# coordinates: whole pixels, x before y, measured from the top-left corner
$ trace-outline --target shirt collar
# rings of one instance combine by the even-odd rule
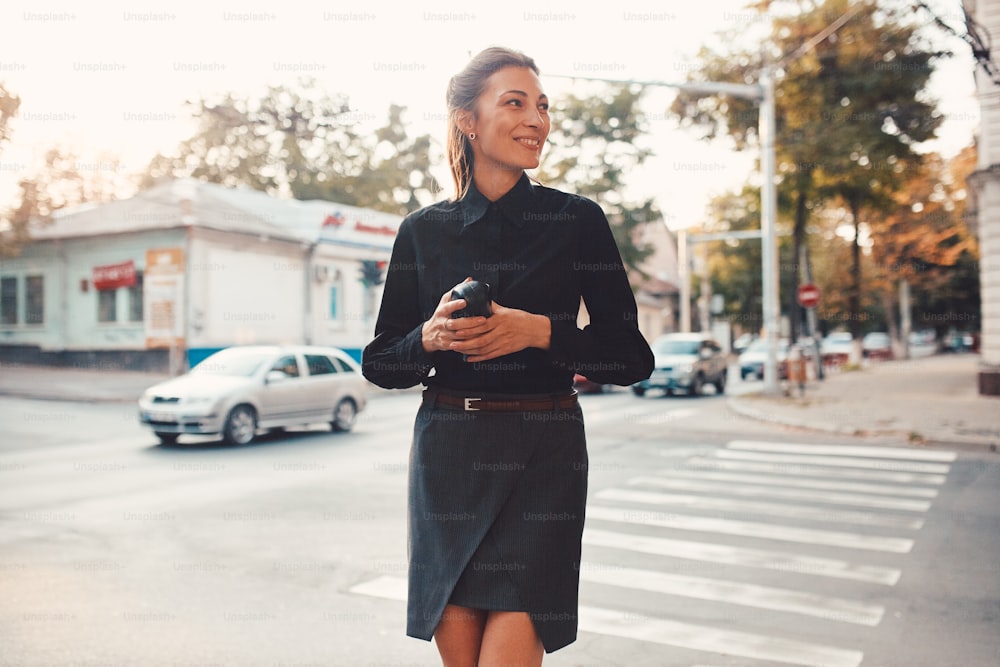
[[[521,226],[525,223],[526,219],[524,214],[532,208],[534,194],[533,187],[527,175],[522,172],[520,178],[512,188],[495,202],[490,202],[476,187],[474,182],[470,183],[468,191],[464,197],[460,200],[463,220],[463,228],[467,227],[484,218],[491,204],[512,223]]]

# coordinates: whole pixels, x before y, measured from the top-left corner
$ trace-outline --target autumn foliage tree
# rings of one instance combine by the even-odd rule
[[[552,187],[562,187],[592,199],[601,205],[608,217],[626,267],[642,275],[639,266],[653,249],[637,243],[637,232],[641,225],[662,219],[652,197],[631,201],[624,193],[629,177],[651,154],[650,150],[642,147],[639,140],[646,131],[644,116],[640,107],[642,90],[621,84],[611,84],[595,96],[570,95],[558,101],[550,111],[553,120],[546,150],[537,175],[541,182]]]
[[[897,293],[901,281],[912,289],[920,310],[915,326],[919,328],[937,328],[941,334],[949,323],[965,322],[965,326],[975,325],[979,309],[979,289],[976,271],[977,247],[963,220],[966,201],[965,179],[975,168],[975,148],[969,147],[949,163],[937,154],[927,155],[921,167],[912,172],[903,187],[893,197],[894,205],[888,214],[872,221],[872,254],[875,264],[876,291],[884,304],[890,329],[895,329],[894,313],[898,306]]]
[[[10,256],[16,254],[17,250],[27,238],[27,222],[22,217],[17,215],[15,210],[4,214],[0,220],[0,257]],[[10,121],[16,116],[20,105],[20,98],[11,92],[0,81],[0,155],[11,137]]]
[[[700,54],[701,68],[690,74],[691,81],[756,82],[766,61],[776,67],[776,149],[779,203],[782,216],[794,220],[792,259],[781,263],[792,270],[794,285],[801,269],[800,257],[811,214],[830,200],[840,198],[859,224],[862,205],[876,214],[892,206],[892,196],[901,181],[899,171],[920,162],[912,146],[932,137],[940,121],[931,104],[916,93],[924,88],[932,71],[931,62],[939,54],[921,41],[917,28],[901,8],[844,0],[803,0],[763,4],[774,8],[771,41],[762,48],[756,45],[740,48],[744,42],[735,31],[719,41],[727,46],[715,52],[706,49]],[[737,148],[758,147],[758,112],[754,102],[727,96],[681,92],[671,108],[684,125],[700,129],[707,138],[725,134],[734,140]],[[852,322],[860,319],[860,250],[851,254],[856,261],[851,282],[839,287],[851,293]],[[785,290],[794,334],[800,318],[793,290]],[[847,20],[821,40],[809,41],[846,16]]]
[[[311,81],[294,86],[273,86],[258,98],[246,98],[228,94],[191,103],[198,126],[194,134],[180,144],[173,155],[159,154],[152,159],[143,178],[143,188],[165,177],[188,177],[229,186],[241,185],[280,196],[302,199],[324,199],[401,214],[413,211],[428,202],[440,189],[430,172],[430,137],[409,138],[404,121],[405,107],[391,105],[386,124],[372,133],[359,127],[365,117],[352,109],[346,96],[321,93]]]

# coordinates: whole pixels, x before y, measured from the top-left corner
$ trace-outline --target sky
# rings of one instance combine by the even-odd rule
[[[698,2],[618,1],[585,6],[580,3],[507,0],[484,6],[469,2],[343,1],[294,3],[173,0],[169,2],[101,0],[85,4],[63,0],[7,1],[0,10],[0,80],[22,100],[19,118],[12,123],[13,138],[0,155],[0,208],[14,203],[17,178],[34,167],[46,149],[58,144],[77,153],[81,170],[140,171],[157,151],[169,152],[193,130],[184,102],[229,91],[246,96],[260,95],[268,85],[290,84],[304,76],[313,77],[325,92],[348,94],[357,121],[375,128],[385,120],[390,102],[406,106],[411,135],[428,133],[441,145],[445,144],[444,92],[448,79],[482,48],[502,44],[531,54],[541,69],[543,85],[555,104],[560,96],[594,85],[563,77],[579,76],[678,82],[693,69],[698,48],[715,42],[718,32],[734,26],[749,36],[765,29],[756,12],[743,8],[748,0],[702,0]],[[679,127],[665,112],[675,94],[671,88],[649,88],[644,101],[651,132],[646,140],[656,155],[630,177],[628,196],[655,198],[669,227],[701,223],[710,196],[741,186],[753,171],[756,154],[734,152],[725,141],[710,145]],[[946,119],[938,141],[929,147],[950,156],[972,142],[979,118],[968,48],[956,38],[945,42],[957,55],[943,62],[932,79],[932,93]],[[948,24],[961,28],[960,0],[933,0],[928,2]],[[436,164],[434,173],[446,188],[451,184],[445,164]]]

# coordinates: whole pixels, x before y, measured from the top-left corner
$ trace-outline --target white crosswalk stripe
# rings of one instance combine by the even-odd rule
[[[581,606],[579,612],[579,624],[582,631],[702,651],[723,652],[728,655],[795,665],[809,665],[813,667],[857,667],[863,659],[863,653],[856,650],[848,650],[753,633],[733,631],[657,618],[644,618],[620,611]]]
[[[761,462],[735,461],[704,457],[692,457],[687,460],[687,465],[696,468],[705,468],[723,471],[767,473],[793,475],[807,477],[821,477],[827,479],[847,479],[907,484],[942,485],[945,481],[947,476],[940,474],[912,473],[904,472],[888,472],[868,470],[840,469],[808,464],[780,464]]]
[[[671,494],[611,488],[603,490],[595,494],[595,499],[698,509],[712,509],[738,513],[763,514],[816,521],[881,526],[916,530],[922,527],[924,520],[905,516],[884,515],[850,510],[841,510],[776,503],[691,495]]]
[[[581,566],[581,580],[589,582],[656,592],[671,595],[723,602],[763,609],[801,614],[825,619],[871,626],[877,625],[884,615],[885,607],[856,602],[852,600],[785,589],[718,580],[708,578],[621,567],[590,568]]]
[[[858,458],[830,456],[821,456],[790,454],[777,454],[742,451],[722,450],[717,455],[723,458],[741,460],[765,461],[774,463],[817,464],[832,466],[855,468],[943,474],[949,470],[949,464],[916,462],[893,460],[877,460],[869,458]]]
[[[776,664],[859,667],[865,656],[858,646],[835,646],[809,640],[825,636],[822,623],[877,627],[888,612],[876,592],[896,585],[902,575],[903,555],[913,548],[925,514],[937,496],[955,459],[954,453],[901,448],[774,443],[739,440],[710,453],[698,448],[672,462],[675,466],[625,480],[623,485],[593,491],[588,505],[581,576],[580,632]],[[811,620],[812,626],[780,624],[767,615],[754,614],[736,630],[718,623],[719,614],[690,615],[687,606],[667,601],[645,613],[655,596],[690,600],[694,604],[791,615]],[[350,588],[352,593],[405,601],[406,578],[378,576]],[[827,594],[830,578],[869,588],[863,598]],[[753,572],[795,575],[775,580],[778,586],[760,584]],[[706,564],[695,576],[670,565],[675,561]],[[809,639],[796,639],[789,627],[813,627]]]
[[[601,506],[588,506],[586,518],[688,531],[705,532],[753,538],[856,549],[904,553],[908,553],[912,548],[913,540],[901,538],[871,536],[847,532],[793,527],[773,524],[706,517],[694,517],[653,511],[633,510]]]
[[[931,506],[931,501],[903,499],[880,496],[844,493],[814,490],[790,489],[777,486],[764,486],[736,485],[730,482],[707,482],[685,479],[672,479],[660,477],[641,476],[628,480],[628,485],[638,485],[679,490],[765,498],[780,498],[807,502],[822,503],[905,511],[926,512]]]
[[[818,557],[779,551],[742,547],[614,532],[589,527],[584,530],[583,540],[584,546],[598,546],[668,557],[723,564],[747,568],[755,568],[841,579],[891,586],[897,584],[902,572],[895,568],[870,565],[862,565],[835,558]]]
[[[954,462],[958,456],[953,452],[930,450],[917,450],[910,448],[890,447],[833,445],[775,443],[751,441],[731,441],[726,447],[731,450],[743,450],[793,453],[815,455],[832,454],[838,456],[851,456],[869,458],[894,459],[901,459],[911,461],[927,461]]]
[[[868,494],[933,498],[937,496],[939,490],[932,488],[895,485],[875,484],[855,482],[806,479],[790,476],[701,471],[687,471],[669,470],[666,474],[680,478],[768,485],[779,485],[785,488],[791,487],[796,488],[854,492]]]

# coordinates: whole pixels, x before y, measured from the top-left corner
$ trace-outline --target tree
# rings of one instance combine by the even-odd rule
[[[52,147],[44,152],[41,163],[35,166],[29,174],[18,181],[19,195],[17,204],[6,213],[3,222],[7,231],[0,233],[0,256],[15,256],[19,254],[22,246],[30,239],[30,226],[49,223],[55,211],[85,203],[111,201],[127,190],[126,175],[120,168],[120,162],[115,156],[104,154],[92,162],[81,160],[75,152],[61,147]]]
[[[776,67],[776,150],[780,213],[794,218],[792,261],[793,285],[802,267],[800,248],[804,247],[810,212],[832,197],[841,197],[849,207],[865,206],[876,213],[891,200],[875,196],[898,188],[894,170],[919,161],[912,144],[931,138],[941,119],[933,114],[933,107],[914,93],[923,89],[930,74],[930,62],[939,54],[920,44],[915,28],[906,22],[901,11],[880,8],[873,2],[851,3],[846,0],[805,1],[779,3],[788,11],[776,12],[770,43],[762,49],[750,48],[716,52],[701,50],[702,67],[688,76],[691,81],[720,81],[747,83],[758,80],[765,56]],[[757,144],[758,111],[753,102],[745,99],[680,92],[670,108],[685,126],[699,128],[707,139],[728,134],[740,150]],[[854,13],[841,28],[808,50],[802,46],[849,11]],[[856,289],[851,301],[854,315],[860,315],[860,252],[854,254]],[[787,291],[794,335],[798,330],[799,310],[794,301],[794,290]],[[735,32],[719,40],[725,44],[741,44]]]
[[[409,139],[403,120],[405,107],[391,105],[387,124],[372,135],[362,133],[346,96],[321,94],[311,82],[301,82],[297,88],[272,87],[259,99],[240,99],[230,93],[213,100],[204,99],[192,104],[199,126],[194,135],[180,144],[175,157],[156,155],[149,165],[142,186],[147,187],[163,176],[189,177],[229,186],[242,185],[275,195],[304,199],[324,199],[401,214],[414,210],[439,189],[429,170],[430,139],[426,135]]]
[[[651,151],[636,144],[646,130],[640,108],[641,92],[627,85],[608,85],[601,96],[593,97],[568,96],[552,109],[553,121],[548,140],[549,145],[538,172],[538,178],[543,184],[566,188],[599,202],[607,215],[626,267],[639,275],[645,275],[638,267],[653,251],[648,245],[636,245],[637,230],[642,224],[659,220],[661,216],[651,198],[640,201],[630,201],[623,193],[628,175],[651,155]]]
[[[27,236],[26,222],[11,212],[4,214],[0,221],[0,257],[16,255]],[[11,137],[10,120],[17,115],[20,104],[20,98],[12,93],[0,81],[0,154]]]
[[[974,326],[978,318],[980,301],[976,262],[978,258],[976,245],[962,218],[965,207],[965,180],[976,167],[975,148],[970,146],[949,164],[939,154],[928,155],[920,167],[906,174],[910,176],[894,198],[894,211],[873,224],[872,254],[882,285],[878,293],[886,305],[890,329],[894,329],[898,283],[905,281],[914,291],[913,301],[918,304],[918,326],[933,326],[941,333],[956,322],[964,322],[966,326]]]
[[[834,137],[824,143],[826,154],[820,165],[820,189],[842,199],[850,211],[855,228],[855,242],[852,248],[852,277],[849,288],[852,335],[859,339],[862,288],[860,235],[861,211],[865,206],[876,219],[896,209],[893,195],[901,188],[907,171],[919,170],[922,158],[913,145],[933,138],[941,120],[932,103],[923,100],[915,93],[925,88],[932,72],[932,61],[939,53],[921,47],[915,26],[869,2],[834,36],[815,47],[824,108],[836,110],[833,119],[847,141]],[[848,0],[828,0],[821,14],[831,20],[847,9]]]
[[[742,331],[758,333],[762,325],[762,305],[761,244],[759,240],[733,240],[714,244],[709,254],[709,269],[713,294],[721,294],[724,298],[724,317],[737,324]],[[709,205],[709,218],[713,223],[708,231],[716,232],[754,230],[760,228],[760,190],[746,185],[739,193],[731,193],[714,198]]]

